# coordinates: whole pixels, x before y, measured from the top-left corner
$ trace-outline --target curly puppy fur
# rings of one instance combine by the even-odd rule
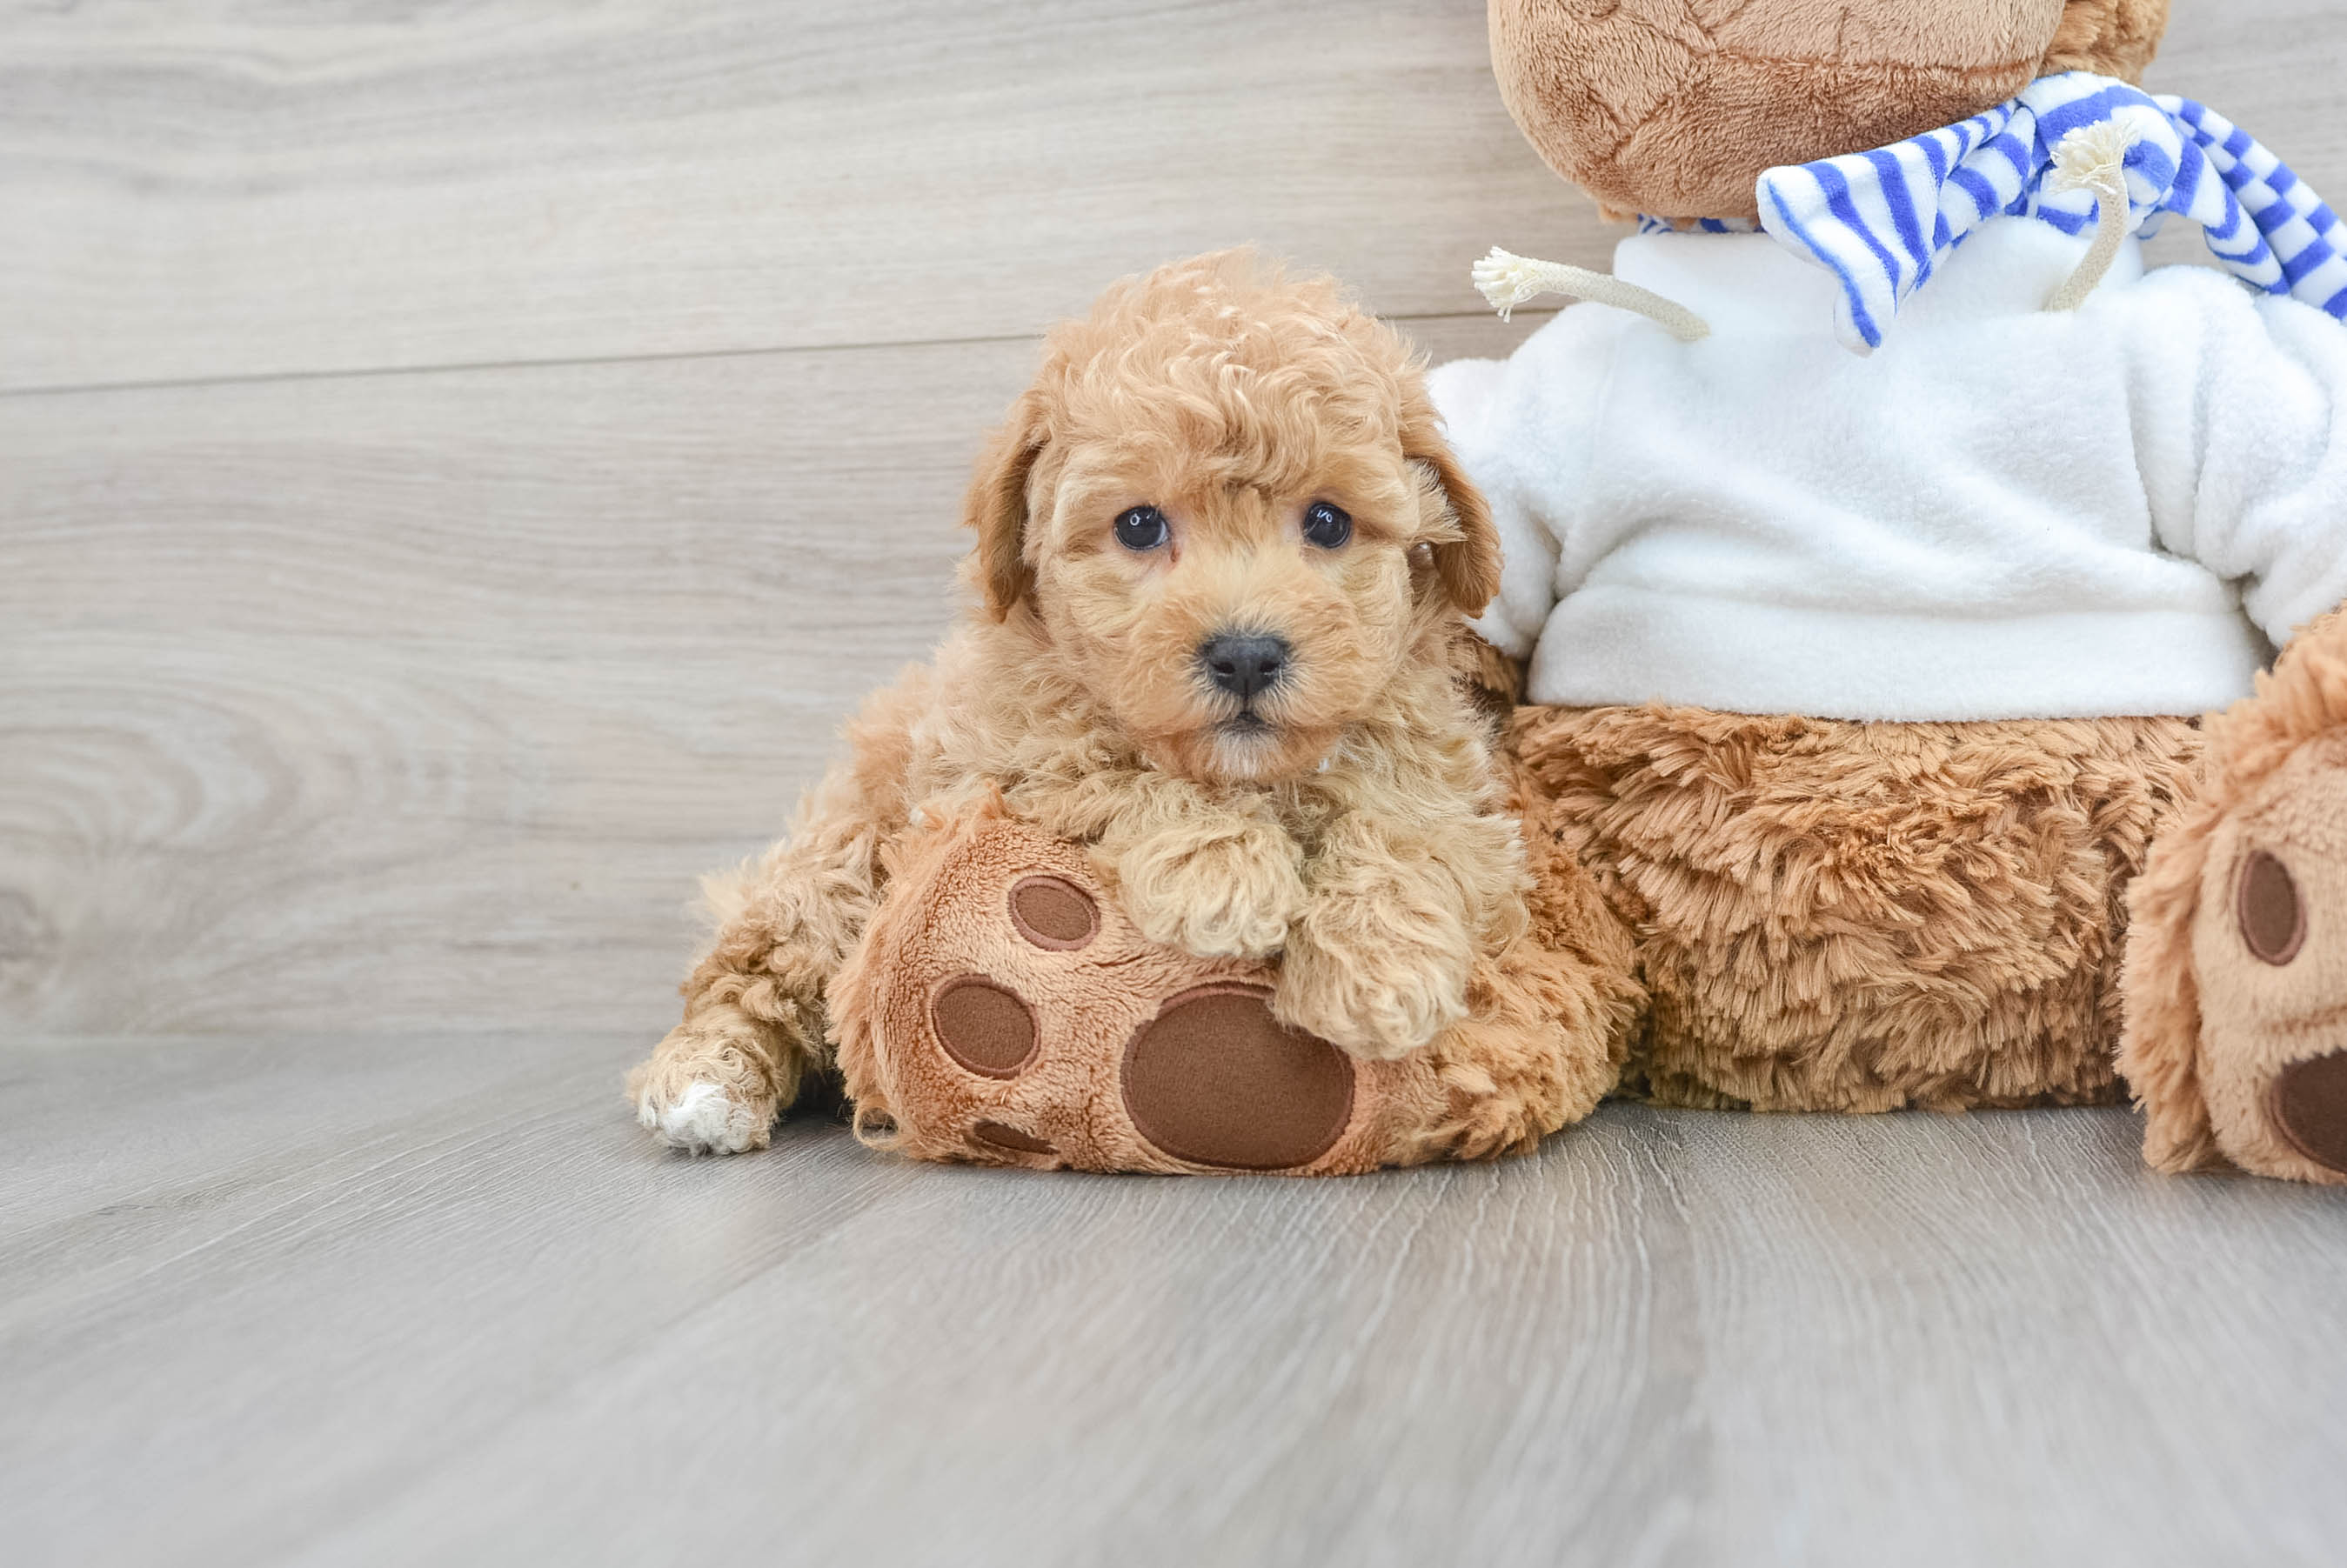
[[[2335,1020],[2347,990],[2338,942],[2321,934],[2284,969],[2245,961],[2235,953],[2233,893],[2244,855],[2258,849],[2282,850],[2310,891],[2336,893],[2347,791],[2347,612],[2335,612],[2301,630],[2250,697],[2209,721],[2209,746],[2196,797],[2162,835],[2129,897],[2136,927],[2123,972],[2127,1020],[2117,1062],[2147,1116],[2145,1158],[2158,1169],[2178,1172],[2233,1165],[2270,1175],[2337,1184],[2347,1177],[2307,1158],[2277,1132],[2261,1093],[2279,1069],[2337,1040]]]
[[[850,753],[807,798],[792,834],[753,866],[709,887],[721,928],[684,985],[685,1019],[630,1081],[641,1122],[675,1146],[730,1150],[764,1145],[772,1118],[828,1060],[825,990],[869,921],[885,880],[883,849],[927,814],[950,817],[994,789],[1018,818],[1091,845],[1096,869],[1145,937],[1203,957],[1281,958],[1276,1015],[1367,1059],[1408,1053],[1468,1018],[1472,965],[1527,929],[1525,856],[1515,821],[1503,811],[1482,723],[1460,685],[1463,620],[1496,590],[1499,547],[1482,501],[1454,464],[1414,360],[1394,332],[1348,303],[1328,280],[1289,278],[1227,251],[1122,282],[1048,339],[1043,366],[978,467],[965,514],[978,538],[968,575],[979,600],[934,659],[874,698],[848,732]],[[1276,684],[1246,702],[1215,688],[1200,665],[1203,641],[1230,632],[1285,637],[1294,654]],[[1163,509],[1171,539],[1145,552],[1120,545],[1113,520],[1143,504]],[[1351,541],[1332,550],[1306,540],[1301,519],[1315,500],[1334,503],[1353,518]]]
[[[1963,119],[2001,101],[2043,73],[2082,68],[2136,81],[2151,58],[2167,19],[2168,0],[1783,0],[1768,5],[1718,5],[1701,0],[1490,0],[1489,19],[1494,69],[1505,103],[1523,133],[1554,170],[1594,197],[1612,217],[1641,212],[1678,219],[1757,217],[1756,179],[1768,168],[1874,148]]]
[[[1630,1070],[1661,1102],[1776,1110],[1942,1109],[2113,1100],[2125,886],[2189,784],[2200,733],[2188,720],[2141,719],[1922,724],[1746,716],[1663,706],[1521,710],[1512,739],[1531,784],[1524,792],[1526,834],[1577,856],[1636,940],[1640,973],[1653,998],[1646,1042]]]

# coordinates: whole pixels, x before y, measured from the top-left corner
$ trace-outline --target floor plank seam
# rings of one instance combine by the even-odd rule
[[[501,372],[646,365],[890,350],[946,349],[1042,342],[1044,333],[1032,333],[797,344],[779,344],[627,354],[590,355],[242,373],[213,376],[172,377],[114,382],[70,383],[0,388],[0,400],[60,397]],[[1482,320],[1491,313],[1482,309],[1453,312],[1396,313],[1380,318],[1397,325]],[[1518,311],[1513,319],[1536,326],[1554,312]]]

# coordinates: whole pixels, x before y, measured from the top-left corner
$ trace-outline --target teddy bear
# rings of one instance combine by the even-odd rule
[[[2166,26],[2167,0],[1490,0],[1492,68],[1512,117],[1553,170],[1636,228],[1605,275],[1493,251],[1473,281],[1503,311],[1548,292],[1578,297],[1506,358],[1438,366],[1430,389],[1504,543],[1500,594],[1475,624],[1516,707],[1507,737],[1528,835],[1591,877],[1628,936],[1645,1006],[1623,1088],[1671,1106],[1859,1112],[2138,1102],[2151,1165],[2347,1182],[2347,230],[2276,156],[2209,108],[2136,87]],[[2144,267],[2139,238],[2166,215],[2199,224],[2219,267]]]

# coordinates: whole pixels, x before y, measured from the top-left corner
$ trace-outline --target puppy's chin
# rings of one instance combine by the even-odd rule
[[[1165,772],[1204,782],[1272,784],[1306,774],[1318,768],[1334,749],[1341,733],[1340,727],[1273,723],[1247,714],[1158,738],[1145,748],[1153,763]]]

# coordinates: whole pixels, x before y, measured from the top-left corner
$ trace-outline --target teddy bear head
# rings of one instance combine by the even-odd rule
[[[1548,164],[1616,217],[1640,213],[1676,220],[1756,218],[1756,181],[1765,169],[1874,149],[1964,119],[2005,100],[2039,76],[2079,69],[2135,83],[2153,56],[2167,20],[2169,0],[1489,0],[1492,67],[1511,115]]]

